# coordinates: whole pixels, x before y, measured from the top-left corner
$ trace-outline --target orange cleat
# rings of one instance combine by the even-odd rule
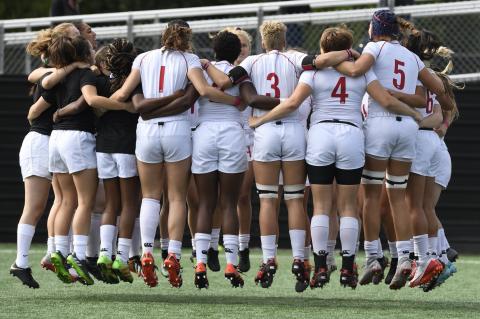
[[[198,263],[196,267],[195,268],[195,275],[194,284],[198,289],[202,289],[203,288],[208,289],[209,285],[206,273],[207,273],[206,266],[204,263]]]
[[[168,277],[169,283],[173,286],[171,287],[179,288],[181,287],[183,282],[182,277],[180,272],[181,268],[179,260],[176,258],[175,254],[170,253],[167,257],[164,262],[164,269],[166,269],[168,273]]]
[[[225,272],[224,274],[226,279],[230,281],[232,287],[236,288],[238,287],[243,288],[244,284],[244,281],[237,269],[237,267],[232,264],[228,263],[226,267]]]
[[[156,273],[156,268],[154,259],[151,253],[146,253],[141,257],[142,275],[144,281],[149,287],[153,287],[157,286],[158,282],[158,279]]]

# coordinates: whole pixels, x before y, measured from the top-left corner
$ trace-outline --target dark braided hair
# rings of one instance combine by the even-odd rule
[[[115,39],[112,43],[107,46],[107,50],[106,54],[105,65],[106,69],[112,73],[111,86],[111,91],[112,93],[119,89],[123,84],[130,73],[133,62],[137,54],[133,44],[125,39]]]

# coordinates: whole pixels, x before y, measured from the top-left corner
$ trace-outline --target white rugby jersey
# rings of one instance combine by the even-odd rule
[[[299,120],[304,127],[307,128],[307,124],[308,118],[312,110],[312,96],[310,96],[306,98],[299,107],[298,109],[299,115]]]
[[[368,54],[374,57],[375,62],[372,68],[379,81],[384,88],[409,94],[414,94],[419,73],[425,66],[418,56],[404,47],[397,41],[379,41],[377,42],[369,42],[365,47],[362,54]],[[377,103],[374,99],[370,98],[369,103],[369,114],[379,113],[389,112]]]
[[[157,98],[172,95],[175,91],[186,88],[188,81],[187,74],[190,69],[195,68],[202,68],[198,57],[192,53],[170,50],[166,50],[163,46],[162,48],[146,52],[137,56],[133,63],[132,68],[140,70],[143,93],[145,98]],[[161,122],[181,120],[189,120],[188,110],[180,114],[152,119],[144,122]],[[140,116],[138,121],[143,121]]]
[[[362,99],[361,106],[361,110],[364,121],[367,118],[368,114],[368,108],[369,94],[367,93],[365,93]]]
[[[192,128],[196,128],[199,124],[199,108],[198,99],[197,99],[192,107],[188,110],[188,114],[190,119],[191,125]]]
[[[361,104],[368,84],[377,79],[373,71],[369,70],[365,75],[354,78],[343,75],[333,68],[330,67],[325,69],[316,71],[306,71],[302,73],[299,81],[306,84],[312,88],[313,111],[310,122],[313,125],[323,120],[330,120],[334,119],[353,123],[359,127],[362,127],[362,121]]]
[[[264,95],[276,98],[288,98],[293,92],[298,82],[302,69],[301,63],[306,54],[294,51],[284,52],[280,52],[277,50],[273,50],[265,53],[248,57],[239,65],[245,69],[249,76],[259,95]],[[280,120],[287,121],[299,121],[298,110],[285,116]],[[269,111],[254,109],[254,116],[261,116]]]
[[[200,97],[198,101],[199,103],[199,122],[210,121],[234,121],[242,124],[242,118],[241,113],[238,108],[234,106],[210,101],[207,97]],[[220,61],[211,63],[216,66],[215,67],[226,74],[235,66],[226,61]],[[226,92],[225,93],[232,96],[239,96],[239,86],[234,86],[223,91]],[[216,86],[212,80],[205,71],[204,75],[209,85]]]
[[[253,129],[250,128],[249,123],[249,118],[253,115],[253,111],[251,107],[249,106],[247,106],[244,111],[241,112],[242,120],[242,124],[246,134],[253,134]]]

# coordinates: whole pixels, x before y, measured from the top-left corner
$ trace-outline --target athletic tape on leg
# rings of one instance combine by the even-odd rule
[[[409,175],[399,176],[397,176],[389,175],[387,172],[386,177],[386,188],[392,188],[405,189],[407,186],[408,179]]]
[[[257,192],[259,196],[259,198],[277,198],[278,196],[278,186],[276,185],[265,185],[256,183]]]
[[[284,185],[284,199],[287,200],[302,198],[304,197],[304,191],[305,185],[303,184],[297,184],[295,185]]]
[[[385,178],[385,172],[383,171],[372,171],[364,169],[362,173],[361,184],[375,184],[379,185],[383,184],[384,176]]]

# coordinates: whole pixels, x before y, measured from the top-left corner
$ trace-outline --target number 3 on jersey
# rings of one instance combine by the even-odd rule
[[[340,99],[340,104],[344,104],[346,103],[346,99],[349,95],[346,92],[346,79],[343,75],[342,77],[340,77],[332,92],[331,93],[331,97],[336,97]],[[340,94],[339,92],[340,89]]]
[[[271,85],[272,90],[273,88],[274,94],[273,98],[280,98],[280,90],[278,87],[279,82],[279,78],[277,74],[273,72],[267,75],[267,80],[271,82],[272,82],[273,79],[273,83]],[[272,96],[271,93],[267,92],[266,95],[267,96]]]

